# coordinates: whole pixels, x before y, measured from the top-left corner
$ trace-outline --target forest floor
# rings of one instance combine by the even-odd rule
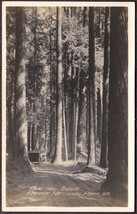
[[[33,174],[29,174],[25,176],[21,175],[15,175],[7,176],[7,204],[6,202],[7,207],[41,206],[66,207],[82,207],[91,206],[96,207],[100,206],[104,207],[111,206],[115,207],[118,206],[126,206],[123,201],[115,198],[112,198],[109,192],[100,193],[100,188],[102,184],[106,178],[106,171],[98,167],[91,168],[79,163],[77,164],[65,164],[61,166],[48,163],[44,163],[40,164],[34,164],[33,168],[35,172]]]

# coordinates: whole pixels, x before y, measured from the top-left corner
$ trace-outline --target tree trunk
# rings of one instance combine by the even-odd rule
[[[68,161],[68,153],[67,142],[66,129],[66,122],[65,109],[65,103],[63,106],[63,120],[64,134],[64,140],[65,154],[65,160]]]
[[[35,100],[37,96],[37,7],[35,7],[34,10],[35,21],[34,34],[34,71],[35,75],[34,80],[35,81],[34,85],[35,89],[34,87]],[[36,111],[35,106],[34,104],[34,111]],[[35,101],[34,102],[35,104]]]
[[[69,17],[70,8],[68,6],[67,9],[67,17]]]
[[[73,96],[73,101],[72,112],[73,110],[72,115],[72,133],[71,131],[72,137],[72,159],[75,160],[75,127],[76,113],[76,103],[74,97],[74,93]]]
[[[81,69],[79,80],[79,107],[78,122],[78,141],[79,143],[83,134],[83,131],[85,124],[84,125],[85,121],[83,121],[83,113],[86,113],[84,112],[85,108],[84,110],[85,106],[85,99],[84,101],[85,97],[83,96],[86,96],[82,93],[84,85],[83,82],[84,82],[82,76],[83,70]],[[82,65],[81,63],[81,67],[82,69]]]
[[[67,143],[69,138],[68,129],[68,125],[66,121],[67,115],[68,106],[67,97],[67,93],[66,95],[67,89],[67,73],[68,69],[67,71],[68,65],[67,67],[68,59],[67,61],[68,57],[67,48],[67,44],[65,44],[65,48],[64,57],[65,59],[64,70],[63,74],[64,72],[64,92],[63,107],[63,124],[64,130],[63,128],[64,132],[64,139],[65,155],[65,160],[68,161],[68,143]]]
[[[89,153],[89,85],[88,83],[87,89],[86,96],[87,94],[86,105],[86,118],[87,116],[86,125],[86,139],[87,143],[88,155]],[[87,160],[87,165],[88,163],[88,158]]]
[[[56,154],[54,162],[58,163],[62,162],[62,49],[61,51],[62,45],[62,41],[61,24],[61,9],[59,6],[57,9],[57,34],[58,54],[58,86],[57,103],[57,135],[56,150]]]
[[[7,102],[7,128],[6,132],[7,130],[7,143],[6,152],[10,155],[14,154],[15,147],[14,136],[14,130],[15,132],[14,127],[14,80],[12,75],[11,84],[9,90],[8,94],[9,93],[11,93],[11,96],[8,97]]]
[[[16,81],[16,100],[15,98],[16,106],[16,116],[15,114],[16,122],[16,144],[17,148],[16,153],[17,157],[19,157],[24,160],[28,160],[27,147],[27,127],[26,108],[26,89],[25,62],[25,58],[24,45],[25,47],[24,40],[24,30],[25,32],[24,25],[24,12],[23,8],[16,8]]]
[[[104,50],[104,72],[103,89],[103,122],[102,127],[103,125],[102,134],[101,151],[100,167],[105,168],[108,166],[108,110],[109,92],[109,83],[110,65],[110,8],[108,7],[106,8],[105,9],[105,27]]]
[[[101,141],[101,136],[102,132],[101,134],[102,127],[102,123],[101,125],[102,120],[101,116],[102,118],[101,104],[101,100],[100,89],[98,89],[97,94],[97,139],[100,145]]]
[[[75,90],[77,90],[76,94],[76,98],[75,111],[75,131],[74,146],[74,161],[76,161],[77,157],[77,150],[78,136],[78,125],[79,111],[79,83],[80,79],[79,81],[80,76],[78,68],[76,72],[77,84],[77,89]]]
[[[91,7],[89,9],[89,87],[88,85],[89,89],[89,99],[88,97],[89,104],[88,102],[89,108],[89,132],[88,153],[88,157],[87,164],[92,165],[96,164],[95,163],[95,141],[94,124],[94,78],[95,68],[94,43],[94,9],[95,8]]]
[[[35,128],[35,137],[36,135],[35,144],[35,149],[39,149],[42,139],[41,139],[40,139],[39,135],[40,137],[40,128],[36,123]],[[41,133],[41,138],[42,138],[42,134]]]
[[[27,146],[29,152],[30,150],[30,131],[31,125],[30,127],[30,122],[28,120],[27,131]]]
[[[127,8],[121,8],[111,8],[111,18],[110,41],[110,80],[109,109],[108,132],[108,166],[109,168],[106,181],[102,186],[102,191],[106,190],[111,192],[111,194],[115,194],[121,196],[122,193],[127,193],[128,176],[127,171],[128,173],[128,49],[127,26]],[[127,196],[127,194],[124,195]]]
[[[34,10],[35,21],[34,34],[34,104],[33,113],[37,114],[36,113],[36,100],[38,95],[37,92],[38,94],[37,87],[37,77],[38,79],[37,70],[37,7],[35,7]],[[32,141],[33,139],[32,146],[32,150],[35,150],[36,140],[36,121],[33,121],[33,129],[32,127],[33,136]]]
[[[76,113],[75,118],[75,139],[74,143],[75,147],[74,160],[75,162],[77,158],[77,145],[78,141],[77,143],[78,139],[77,135],[78,129],[78,118],[79,110],[78,101],[76,104],[76,110],[74,111],[76,111],[75,115]]]
[[[83,27],[85,27],[87,19],[87,7],[84,7],[83,10]]]
[[[100,12],[101,8],[100,7],[98,8],[99,12],[99,31],[98,36],[101,37],[101,10]]]
[[[53,151],[54,156],[55,154],[55,147],[57,139],[57,104],[58,102],[54,102],[53,107],[53,126],[52,124],[53,130],[53,149],[52,147]],[[54,85],[53,83],[54,87],[53,87],[54,89],[53,91],[54,95],[53,97],[54,101],[55,101],[57,96],[57,71],[55,68],[53,71],[53,81]]]
[[[71,145],[71,148],[72,160],[74,156],[74,74],[73,59],[73,50],[71,53],[71,122],[70,120],[71,133],[70,137],[71,143],[70,141]]]
[[[50,31],[50,146],[49,153],[48,155],[50,156],[52,152],[53,146],[53,139],[54,131],[53,133],[54,125],[55,120],[54,122],[53,120],[53,115],[54,117],[53,113],[54,115],[53,108],[53,103],[54,95],[53,97],[54,90],[53,86],[54,82],[53,76],[52,61],[52,53],[51,48],[52,48],[51,33],[51,29]]]

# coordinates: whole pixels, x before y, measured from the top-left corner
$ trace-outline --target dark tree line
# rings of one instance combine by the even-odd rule
[[[107,8],[79,7],[75,8],[71,7],[57,8],[7,8],[7,98],[7,153],[13,160],[30,165],[28,153],[32,151],[45,152],[45,161],[62,164],[60,163],[64,161],[84,162],[87,165],[91,166],[98,165],[103,168],[108,168],[107,178],[105,182],[102,186],[102,189],[107,189],[112,192],[126,190],[127,183],[128,161],[127,153],[128,139],[127,131],[128,105],[127,106],[128,94],[127,84],[128,50],[127,25],[128,13],[127,8]]]
[[[109,168],[106,181],[102,188],[107,188],[116,193],[117,192],[121,193],[124,189],[126,192],[126,186],[128,182],[128,150],[128,98],[128,78],[127,74],[128,64],[128,48],[127,25],[127,8],[112,8],[111,13],[110,47],[110,84],[109,97],[108,132],[108,160]]]

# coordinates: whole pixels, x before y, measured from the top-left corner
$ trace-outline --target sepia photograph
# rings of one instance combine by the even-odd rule
[[[134,110],[135,52],[134,48],[135,44],[135,4],[130,2],[26,2],[21,1],[13,2],[2,1],[2,8],[2,136],[2,211],[26,211],[31,212],[36,211],[82,211],[86,212],[99,211],[113,211],[127,212],[134,211],[135,202],[134,195],[134,155],[135,151],[134,146],[135,142],[134,135]]]

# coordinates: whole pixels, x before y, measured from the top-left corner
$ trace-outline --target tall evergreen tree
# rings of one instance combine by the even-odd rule
[[[10,8],[9,6],[6,11],[6,21],[7,19],[6,28],[7,30],[6,35],[7,47],[6,45],[7,51],[6,67],[7,73],[6,91],[7,103],[7,131],[6,133],[7,137],[7,149],[6,151],[9,155],[14,154],[14,113],[15,108],[14,107],[14,93],[15,89],[14,84],[15,64],[15,31],[16,27],[15,18],[15,8]]]
[[[17,7],[16,10],[16,65],[15,84],[16,89],[15,92],[15,131],[16,137],[15,135],[16,143],[15,156],[16,156],[24,161],[24,160],[28,161],[27,146],[27,127],[26,108],[26,81],[25,62],[25,53],[24,46],[25,48],[24,37],[25,30],[24,23],[25,16],[24,11],[24,9],[22,8]]]
[[[59,6],[57,9],[57,54],[58,57],[57,62],[58,60],[57,66],[58,70],[57,68],[57,135],[56,150],[56,154],[54,162],[60,163],[62,160],[62,32],[61,28],[62,10]]]
[[[95,62],[94,37],[94,9],[95,8],[91,7],[89,9],[89,87],[88,85],[89,89],[88,96],[89,96],[88,100],[89,104],[89,129],[88,146],[88,157],[87,164],[92,165],[96,164],[95,163],[95,141],[94,124],[94,80],[95,66]]]
[[[109,83],[110,65],[110,8],[108,7],[106,8],[105,9],[105,27],[104,50],[104,71],[103,88],[103,122],[102,127],[103,125],[102,134],[101,149],[101,153],[100,166],[104,168],[106,168],[108,164],[108,156],[107,158],[108,152],[108,111],[109,93]]]
[[[127,25],[127,8],[121,7],[117,8],[115,7],[111,9],[111,19],[110,42],[110,75],[109,110],[108,133],[108,166],[109,168],[106,181],[102,186],[102,190],[107,190],[114,194],[121,195],[122,193],[126,193],[127,189],[128,181],[127,171],[128,173],[128,48]]]

